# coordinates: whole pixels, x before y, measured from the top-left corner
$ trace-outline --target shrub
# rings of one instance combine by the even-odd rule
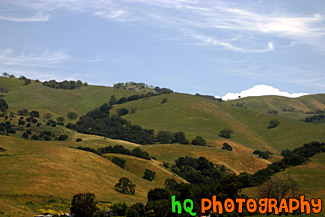
[[[18,113],[20,115],[24,116],[28,116],[29,114],[28,110],[26,109],[21,109],[23,110],[19,110]]]
[[[39,140],[39,136],[35,135],[34,135],[30,138],[34,140]]]
[[[163,104],[167,102],[167,98],[163,98],[161,102],[161,104]]]
[[[269,123],[268,129],[271,129],[276,127],[281,123],[276,119],[272,119]]]
[[[30,114],[31,117],[34,117],[39,118],[40,116],[39,112],[37,111],[32,111]]]
[[[120,116],[121,116],[125,115],[129,113],[128,109],[124,108],[121,108],[117,110],[117,114]]]
[[[225,138],[230,138],[231,136],[232,133],[233,135],[233,131],[232,130],[228,128],[229,129],[222,129],[224,130],[220,131],[219,136]]]
[[[96,196],[92,193],[80,193],[75,195],[74,195],[71,203],[71,207],[70,210],[72,214],[77,217],[92,217],[95,212],[97,211],[97,206],[96,208],[97,203],[95,200]]]
[[[69,112],[67,115],[68,119],[70,120],[77,119],[78,116],[77,113],[73,112]]]
[[[81,142],[82,140],[82,138],[78,138],[77,137],[76,142]]]

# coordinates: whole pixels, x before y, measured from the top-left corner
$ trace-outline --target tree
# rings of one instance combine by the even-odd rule
[[[230,138],[231,136],[232,133],[233,135],[233,131],[231,129],[227,128],[228,129],[222,129],[224,130],[220,131],[219,136],[225,138]]]
[[[67,112],[67,116],[69,120],[77,119],[78,116],[77,113],[73,112],[69,112],[68,114]]]
[[[34,117],[39,118],[40,116],[39,112],[37,111],[32,111],[30,114],[31,117]]]
[[[113,105],[117,103],[117,100],[115,95],[112,95],[109,101],[109,104]]]
[[[29,111],[26,109],[21,109],[23,110],[19,110],[18,113],[20,115],[24,116],[28,116],[29,115]]]
[[[3,77],[8,77],[10,75],[6,72],[4,72],[2,73]]]
[[[271,129],[276,127],[281,123],[276,119],[272,119],[269,123],[268,129]]]
[[[143,178],[149,180],[150,181],[154,180],[155,176],[156,178],[156,173],[148,169],[146,169],[144,173],[144,174]]]
[[[28,85],[31,84],[31,80],[29,79],[25,79],[24,84],[24,85]]]
[[[4,99],[0,99],[0,111],[2,112],[6,112],[7,111],[9,107],[5,100]]]
[[[118,183],[115,186],[115,190],[119,192],[124,194],[128,194],[133,195],[135,192],[136,185],[131,182],[127,177],[123,177],[121,178],[120,178]]]
[[[123,159],[118,157],[113,157],[111,161],[115,164],[124,169],[125,169],[125,166],[126,160]]]
[[[174,135],[174,137],[172,143],[175,143],[173,142],[183,144],[188,144],[190,143],[189,140],[186,139],[185,134],[184,132],[180,131],[181,132],[176,132]]]
[[[97,203],[95,200],[95,194],[91,193],[80,193],[75,195],[74,195],[71,203],[71,207],[70,210],[72,214],[74,214],[75,217],[92,217],[92,216],[97,210],[97,206],[96,208]]]
[[[197,137],[193,139],[191,143],[192,145],[205,146],[207,145],[206,141],[202,138],[204,137],[198,136]]]
[[[232,147],[227,143],[223,143],[223,145],[222,149],[225,150],[232,151]]]
[[[68,136],[64,134],[63,134],[58,137],[58,141],[64,141],[68,139]]]
[[[0,152],[5,152],[8,151],[4,148],[0,147]]]

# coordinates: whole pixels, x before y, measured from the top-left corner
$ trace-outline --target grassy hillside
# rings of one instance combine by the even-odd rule
[[[184,94],[173,93],[175,94],[162,95],[114,106],[113,111],[119,108],[136,109],[135,113],[122,116],[133,123],[149,129],[153,129],[157,132],[161,130],[167,130],[175,132],[180,131],[184,131],[188,138],[192,139],[199,134],[209,141],[209,144],[219,143],[225,140],[217,135],[222,129],[231,128],[234,132],[233,137],[229,140],[236,143],[240,146],[252,149],[270,150],[276,154],[285,149],[292,149],[306,143],[313,141],[325,141],[325,125],[315,125],[297,121],[281,117],[276,117],[280,122],[279,126],[273,129],[267,129],[270,120],[274,119],[274,115],[265,114],[244,109],[217,102],[200,97]],[[168,98],[166,103],[161,103],[163,98]]]
[[[161,163],[156,161],[147,161],[127,156],[123,156],[127,161],[127,170],[123,169],[117,166],[107,159],[91,153],[66,147],[62,142],[53,142],[31,141],[4,136],[0,136],[1,146],[9,151],[0,155],[1,174],[0,179],[0,210],[7,206],[5,202],[8,198],[3,196],[5,193],[11,195],[16,194],[20,195],[25,194],[60,197],[70,200],[74,194],[81,192],[94,192],[99,200],[114,202],[125,201],[129,203],[133,203],[137,201],[146,201],[146,196],[148,191],[156,187],[162,187],[166,178],[175,178],[175,175],[160,166]],[[114,186],[120,177],[128,177],[132,182],[136,184],[136,194],[132,196],[119,193],[114,190]],[[151,182],[142,178],[145,168],[156,171],[157,175],[155,180]],[[133,171],[137,167],[136,172]]]
[[[112,88],[114,87],[94,86],[82,86],[81,88],[72,90],[56,89],[44,86],[40,83],[33,82],[29,85],[23,85],[24,81],[17,79],[0,77],[0,86],[10,91],[6,94],[5,98],[10,107],[9,111],[18,111],[19,109],[38,110],[43,114],[47,112],[53,113],[56,116],[64,116],[69,112],[75,112],[79,114],[83,114],[109,101],[111,95],[115,95],[118,98],[135,94],[136,92],[127,90]]]
[[[291,98],[279,96],[267,96],[251,97],[247,97],[235,100],[231,100],[224,103],[231,105],[240,105],[240,104],[250,110],[266,113],[267,111],[272,110],[278,111],[280,116],[282,116],[293,119],[298,120],[304,119],[305,117],[313,115],[311,114],[306,114],[306,112],[313,112],[319,110],[325,110],[325,94],[316,94],[314,95],[308,95],[296,98]],[[284,111],[282,109],[290,109],[290,108],[294,109],[294,112]]]

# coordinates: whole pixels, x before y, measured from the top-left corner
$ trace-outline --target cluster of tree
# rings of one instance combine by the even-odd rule
[[[277,127],[280,123],[277,119],[273,119],[269,122],[269,126],[266,128],[271,129]]]
[[[127,177],[123,177],[121,178],[120,178],[118,183],[115,186],[115,190],[121,193],[126,194],[132,195],[136,193],[135,192],[136,185],[131,182]]]
[[[112,106],[106,103],[100,107],[89,112],[84,116],[83,115],[75,125],[69,124],[67,127],[71,129],[76,129],[78,132],[103,136],[115,139],[119,139],[128,141],[140,144],[153,144],[155,141],[154,130],[148,130],[136,125],[132,125],[128,120],[123,119],[119,116],[115,115],[110,116],[109,110]]]
[[[259,157],[264,159],[268,159],[274,154],[269,151],[266,151],[256,150],[252,152],[254,153],[252,154],[255,154],[259,156]]]
[[[11,75],[6,72],[3,72],[2,75],[3,77],[14,78],[15,78],[15,75]]]
[[[160,143],[161,144],[170,144],[175,143],[186,144],[190,144],[190,141],[186,139],[185,133],[181,131],[179,132],[174,133],[169,131],[159,131],[156,137],[156,142]]]
[[[4,99],[0,99],[0,111],[2,112],[6,112],[8,110],[9,106],[5,100]]]
[[[116,145],[114,146],[109,146],[102,148],[96,149],[98,150],[88,147],[78,147],[76,148],[82,150],[86,151],[91,152],[98,155],[103,156],[108,153],[113,153],[127,155],[136,157],[144,159],[149,160],[151,159],[150,155],[146,152],[137,147],[131,150],[124,148],[124,146],[120,145]]]
[[[305,118],[305,122],[310,123],[318,124],[323,123],[325,123],[325,115],[323,114],[319,115],[315,115],[310,117],[307,117]]]
[[[15,134],[16,132],[16,126],[10,123],[12,122],[9,121],[4,122],[0,123],[0,134],[7,134],[5,135],[11,134]]]
[[[137,83],[132,81],[130,82],[123,83],[121,82],[114,84],[114,88],[122,89],[135,90],[145,90],[146,88],[149,89],[153,89],[156,93],[161,94],[167,94],[172,93],[174,92],[170,89],[166,88],[161,88],[157,86],[155,87],[151,86],[153,85],[148,85],[144,83]]]
[[[98,151],[101,154],[111,153],[122,154],[136,157],[144,159],[149,160],[151,159],[150,154],[145,151],[144,151],[137,147],[131,150],[124,148],[124,146],[120,145],[117,145],[113,146],[108,146],[103,148],[99,148]]]
[[[40,115],[38,111],[34,111],[30,112],[26,109],[22,109],[18,111],[18,115],[24,116],[28,116],[36,118],[40,118]]]
[[[43,85],[51,88],[60,89],[77,89],[81,87],[82,86],[86,86],[88,85],[87,82],[83,83],[83,82],[79,80],[77,81],[69,81],[65,80],[61,82],[59,82],[55,80],[48,80],[50,81],[45,81],[44,80]]]
[[[289,167],[303,164],[311,157],[318,153],[325,152],[325,143],[313,142],[308,144],[305,144],[301,147],[295,149],[291,151],[289,150],[285,150],[281,153],[284,158],[280,161],[274,162],[264,169],[260,170],[253,175],[249,175],[246,173],[240,174],[241,177],[244,184],[245,182],[245,187],[257,186],[260,185],[269,179],[273,175],[284,170]]]
[[[207,95],[202,95],[198,93],[196,93],[195,96],[197,96],[209,99],[210,100],[221,102],[223,102],[222,98],[216,98],[215,96]]]
[[[73,120],[78,118],[78,114],[74,112],[69,112],[68,114],[67,112],[67,117],[69,120]]]

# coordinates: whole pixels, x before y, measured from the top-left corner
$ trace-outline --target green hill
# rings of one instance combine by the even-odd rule
[[[235,100],[231,100],[224,103],[229,105],[238,106],[254,111],[266,113],[269,111],[277,111],[278,115],[296,120],[300,120],[312,115],[307,113],[313,113],[318,110],[325,111],[325,94],[317,94],[313,95],[306,95],[301,97],[295,98],[291,98],[279,96],[269,96],[247,97]]]

